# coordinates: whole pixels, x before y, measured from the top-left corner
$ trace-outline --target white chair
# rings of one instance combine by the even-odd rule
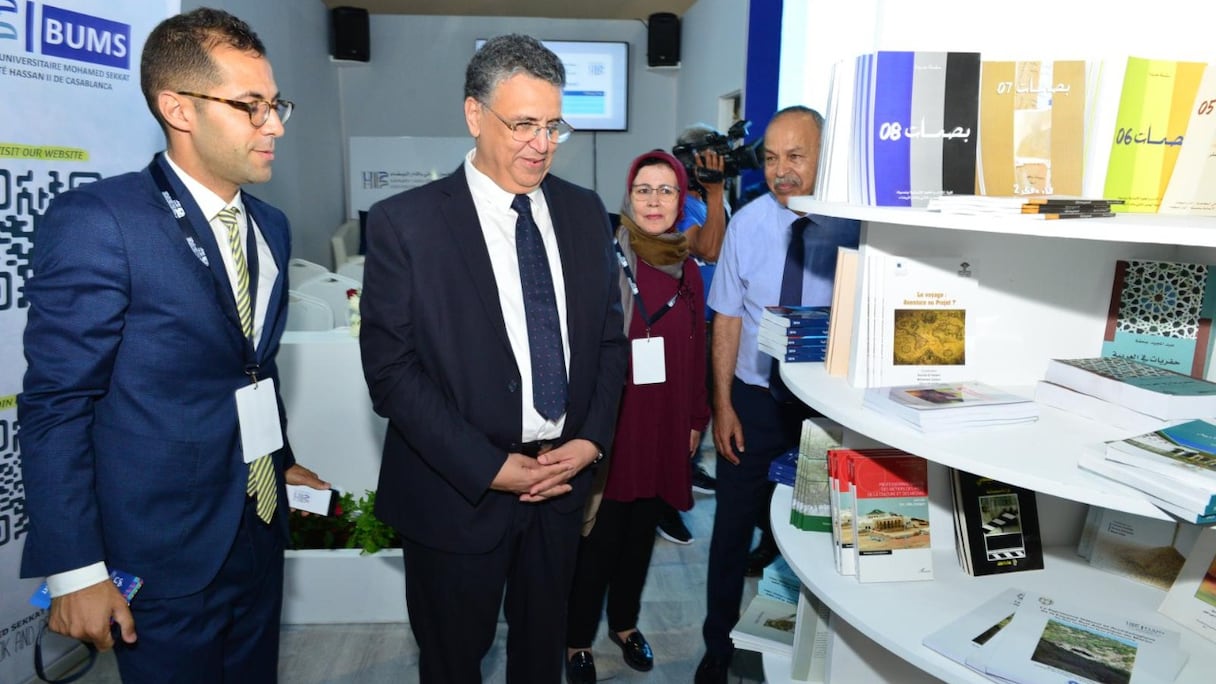
[[[288,263],[288,279],[291,289],[298,289],[298,286],[320,276],[330,273],[329,269],[319,264],[300,258],[291,258]]]
[[[330,273],[312,279],[293,288],[301,293],[323,300],[332,308],[334,325],[341,327],[348,324],[350,311],[347,292],[352,289],[360,289],[362,283],[346,276]]]
[[[336,230],[331,239],[331,246],[333,253],[335,272],[339,269],[348,261],[358,258],[362,258],[358,251],[361,238],[360,224],[359,219],[351,219],[342,223]]]
[[[356,259],[352,259],[341,265],[337,268],[336,273],[352,279],[362,283],[363,279],[364,265],[364,261],[362,255]]]
[[[333,310],[329,303],[322,299],[294,290],[289,290],[289,296],[287,318],[285,329],[297,331],[320,331],[331,330],[335,327]]]

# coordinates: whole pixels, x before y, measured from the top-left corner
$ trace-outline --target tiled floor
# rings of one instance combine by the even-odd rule
[[[685,547],[657,538],[639,626],[655,650],[656,667],[649,673],[637,673],[624,665],[617,648],[607,640],[604,626],[593,650],[600,681],[634,681],[655,684],[689,684],[704,649],[700,631],[704,613],[706,564],[715,502],[713,495],[695,495],[695,508],[684,516],[696,540]],[[407,624],[300,625],[283,627],[279,673],[282,684],[394,684],[416,682],[417,650]],[[485,682],[504,682],[506,625],[502,625],[493,649],[483,664]],[[739,651],[735,660],[736,675],[731,684],[752,684],[764,681],[758,655]],[[112,653],[105,654],[80,682],[84,684],[110,684],[120,682]],[[712,471],[713,447],[703,451],[705,466]],[[756,580],[748,580],[744,602],[754,595]]]

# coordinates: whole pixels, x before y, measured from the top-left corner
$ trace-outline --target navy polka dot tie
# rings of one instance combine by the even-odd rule
[[[518,215],[516,223],[516,246],[527,326],[532,374],[532,388],[534,407],[540,415],[548,420],[556,420],[565,412],[567,399],[567,381],[560,324],[556,305],[553,281],[545,248],[538,228],[532,217],[530,201],[527,195],[516,195],[511,205]]]

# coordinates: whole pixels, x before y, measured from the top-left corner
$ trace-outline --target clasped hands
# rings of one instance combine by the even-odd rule
[[[492,489],[517,494],[522,502],[540,502],[566,494],[573,489],[568,480],[595,461],[600,451],[593,442],[583,439],[574,439],[533,458],[517,453],[510,453],[490,485]]]

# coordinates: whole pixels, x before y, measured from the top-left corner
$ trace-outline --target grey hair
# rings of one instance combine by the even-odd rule
[[[707,124],[698,122],[684,129],[677,138],[676,143],[677,146],[686,145],[697,146],[705,144],[708,139],[716,135],[721,135],[717,130]]]
[[[530,36],[519,34],[506,34],[489,39],[474,55],[466,68],[465,97],[485,102],[499,83],[519,73],[524,73],[552,84],[562,89],[566,83],[565,69],[559,58],[538,40]]]

